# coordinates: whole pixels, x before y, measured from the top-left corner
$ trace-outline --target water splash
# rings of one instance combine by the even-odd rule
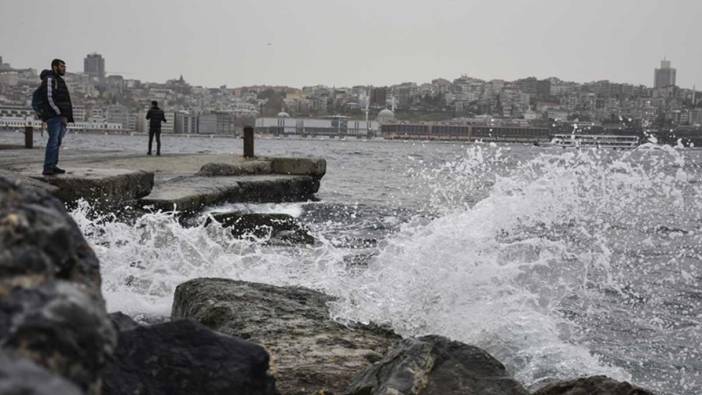
[[[438,333],[485,347],[508,365],[522,382],[531,383],[550,377],[566,378],[587,374],[606,374],[617,379],[630,379],[633,371],[637,380],[665,392],[688,379],[669,367],[654,374],[641,370],[639,365],[660,343],[642,342],[627,350],[627,342],[667,312],[671,287],[700,287],[699,253],[700,189],[687,169],[683,154],[671,148],[648,146],[626,153],[595,150],[543,154],[501,175],[502,153],[473,147],[467,151],[467,158],[424,171],[424,180],[433,180],[437,189],[434,211],[444,215],[428,223],[409,224],[389,241],[367,270],[357,276],[349,287],[336,293],[342,297],[333,310],[338,318],[386,322],[404,334]],[[685,263],[668,257],[679,255],[679,243],[669,244],[666,236],[655,231],[663,226],[680,226],[694,230],[685,233],[689,256],[692,248],[694,257]],[[475,184],[477,180],[489,189],[488,196],[474,205],[456,194]],[[700,334],[700,300],[686,304],[690,322]],[[701,351],[687,349],[673,357],[677,362],[696,363]],[[667,272],[661,287],[651,287],[649,282],[663,272]],[[645,294],[648,302],[637,306],[635,302]],[[696,341],[682,332],[682,343]],[[679,344],[668,344],[667,351],[677,350]],[[661,369],[672,358],[665,358],[656,369]],[[619,345],[614,349],[609,347],[614,338]]]
[[[409,175],[423,210],[409,220],[399,221],[392,211],[364,213],[362,205],[315,204],[316,216],[306,216],[309,206],[224,207],[260,212],[279,211],[316,221],[311,226],[318,243],[313,246],[291,248],[268,246],[265,240],[239,241],[216,224],[205,227],[203,221],[184,228],[171,213],[155,212],[141,217],[131,226],[109,217],[96,217],[84,203],[72,213],[102,262],[103,288],[109,309],[136,314],[169,316],[174,287],[194,277],[221,277],[283,285],[299,285],[317,289],[340,298],[331,308],[336,319],[384,322],[405,335],[440,334],[484,347],[501,360],[523,383],[530,384],[549,378],[562,378],[601,373],[620,379],[629,379],[662,392],[687,394],[699,383],[701,352],[697,346],[702,326],[700,254],[702,243],[699,169],[686,158],[685,151],[648,145],[632,152],[547,150],[533,159],[517,163],[506,148],[471,145],[461,156],[448,161],[440,157],[413,156]],[[347,227],[355,238],[368,229],[351,222],[362,216],[364,222],[381,228],[379,241],[361,265],[347,259],[355,251],[337,240]],[[320,206],[333,208],[334,213],[321,214]],[[676,363],[685,369],[670,368]]]

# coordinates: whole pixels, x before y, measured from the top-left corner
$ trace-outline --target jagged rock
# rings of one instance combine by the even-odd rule
[[[172,318],[192,318],[219,332],[240,337],[264,346],[271,355],[271,369],[277,381],[277,388],[284,394],[309,394],[324,391],[340,393],[347,387],[353,376],[381,357],[400,338],[393,333],[377,327],[360,325],[345,326],[330,319],[327,303],[333,298],[318,292],[298,287],[282,287],[222,279],[204,279],[190,280],[178,286],[175,292]]]
[[[129,316],[121,312],[109,313],[109,317],[112,323],[116,330],[116,331],[120,332],[134,329],[139,327],[140,325]]]
[[[191,320],[183,320],[145,327],[140,327],[120,333],[118,347],[114,355],[114,360],[104,374],[103,395],[123,395],[143,394],[156,395],[240,394],[255,395],[276,395],[275,380],[268,375],[269,357],[262,347],[245,341],[241,339],[218,334]]]
[[[196,175],[199,176],[211,177],[216,176],[236,176],[243,175],[266,174],[272,173],[270,161],[252,160],[248,160],[246,161],[241,161],[234,164],[226,163],[208,163],[202,166],[200,170]]]
[[[465,394],[506,395],[528,395],[527,390],[507,373],[505,367],[497,360],[480,348],[451,340],[438,336],[425,336],[425,337],[405,339],[379,361],[354,378],[345,394],[352,395],[379,395],[383,394],[404,395],[461,395]]]
[[[654,393],[626,382],[620,382],[605,376],[592,376],[590,377],[580,378],[573,380],[554,383],[549,384],[535,392],[533,395],[653,395]]]
[[[255,213],[227,212],[225,213],[213,213],[209,215],[213,220],[230,229],[233,235],[237,237],[253,236],[258,238],[270,236],[272,240],[284,243],[296,243],[313,244],[315,240],[306,228],[300,224],[291,216],[286,214],[268,213]]]
[[[83,390],[92,393],[99,393],[100,383],[100,372],[113,350],[116,340],[114,329],[104,310],[104,305],[95,302],[94,298],[84,290],[83,286],[56,279],[45,284],[29,288],[15,287],[0,299],[0,336],[4,349],[14,350],[17,354],[27,358],[70,380]]]
[[[7,355],[0,355],[0,395],[79,395],[83,394],[75,385],[60,377],[50,373],[29,360],[14,357]]]
[[[93,251],[82,235],[78,227],[66,212],[62,203],[40,188],[27,188],[21,183],[0,176],[0,293],[7,293],[9,288],[20,284],[26,287],[55,278],[76,282],[85,286],[101,301],[100,286],[99,262]]]
[[[107,316],[100,288],[99,262],[75,223],[67,214],[63,205],[44,188],[28,187],[21,182],[0,176],[0,340],[4,349],[29,359],[53,372],[61,375],[91,394],[98,394],[100,390],[100,372],[115,345],[116,334]]]

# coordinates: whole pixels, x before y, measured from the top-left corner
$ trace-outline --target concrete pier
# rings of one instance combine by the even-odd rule
[[[56,189],[54,194],[65,202],[70,203],[82,198],[98,207],[106,207],[137,203],[167,210],[194,211],[206,206],[228,202],[276,202],[309,200],[319,190],[320,182],[326,171],[325,159],[311,158],[267,158],[261,157],[249,159],[231,154],[170,154],[159,156],[148,156],[131,152],[74,150],[63,149],[59,166],[66,170],[66,174],[45,177],[41,175],[43,159],[43,150],[8,147],[0,152],[0,169],[13,172],[53,185]]]

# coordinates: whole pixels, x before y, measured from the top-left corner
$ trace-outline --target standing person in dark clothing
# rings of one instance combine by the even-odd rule
[[[154,136],[156,137],[157,149],[156,155],[160,156],[161,144],[160,138],[161,130],[161,122],[167,122],[165,116],[164,112],[158,107],[157,101],[151,101],[152,106],[147,113],[146,117],[149,121],[149,132],[148,155],[152,155],[152,144]]]
[[[45,101],[46,105],[46,119],[42,119],[47,123],[48,134],[49,138],[47,143],[43,170],[42,174],[48,176],[65,173],[65,171],[57,166],[59,158],[59,149],[67,129],[67,123],[74,123],[72,105],[68,89],[63,77],[66,71],[66,66],[65,62],[59,59],[54,59],[51,63],[51,70],[45,70],[41,72],[40,77],[42,81],[41,86],[41,91],[46,93]]]

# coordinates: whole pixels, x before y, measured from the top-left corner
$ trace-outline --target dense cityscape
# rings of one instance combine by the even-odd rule
[[[319,124],[318,130],[328,130],[330,135],[344,127],[345,134],[378,133],[383,124],[423,124],[478,125],[498,127],[544,128],[560,123],[578,123],[590,125],[615,124],[629,128],[670,128],[679,127],[698,128],[702,123],[702,98],[695,90],[676,86],[676,70],[668,59],[653,71],[653,87],[612,82],[606,80],[585,83],[567,82],[557,78],[539,79],[532,77],[512,81],[498,80],[487,81],[464,75],[452,80],[438,78],[426,83],[407,82],[392,86],[376,87],[361,85],[350,87],[307,86],[302,88],[263,85],[233,88],[225,86],[213,88],[190,85],[182,75],[162,83],[145,82],[106,72],[106,59],[96,52],[85,56],[83,72],[68,72],[66,78],[71,91],[76,122],[74,129],[97,130],[145,131],[144,117],[151,100],[157,100],[166,112],[165,133],[238,134],[243,125],[254,124],[262,131],[276,131],[277,125],[284,134],[314,129],[315,121]],[[30,104],[32,91],[40,84],[36,69],[14,67],[0,58],[0,118],[5,128],[16,126],[32,115]]]

